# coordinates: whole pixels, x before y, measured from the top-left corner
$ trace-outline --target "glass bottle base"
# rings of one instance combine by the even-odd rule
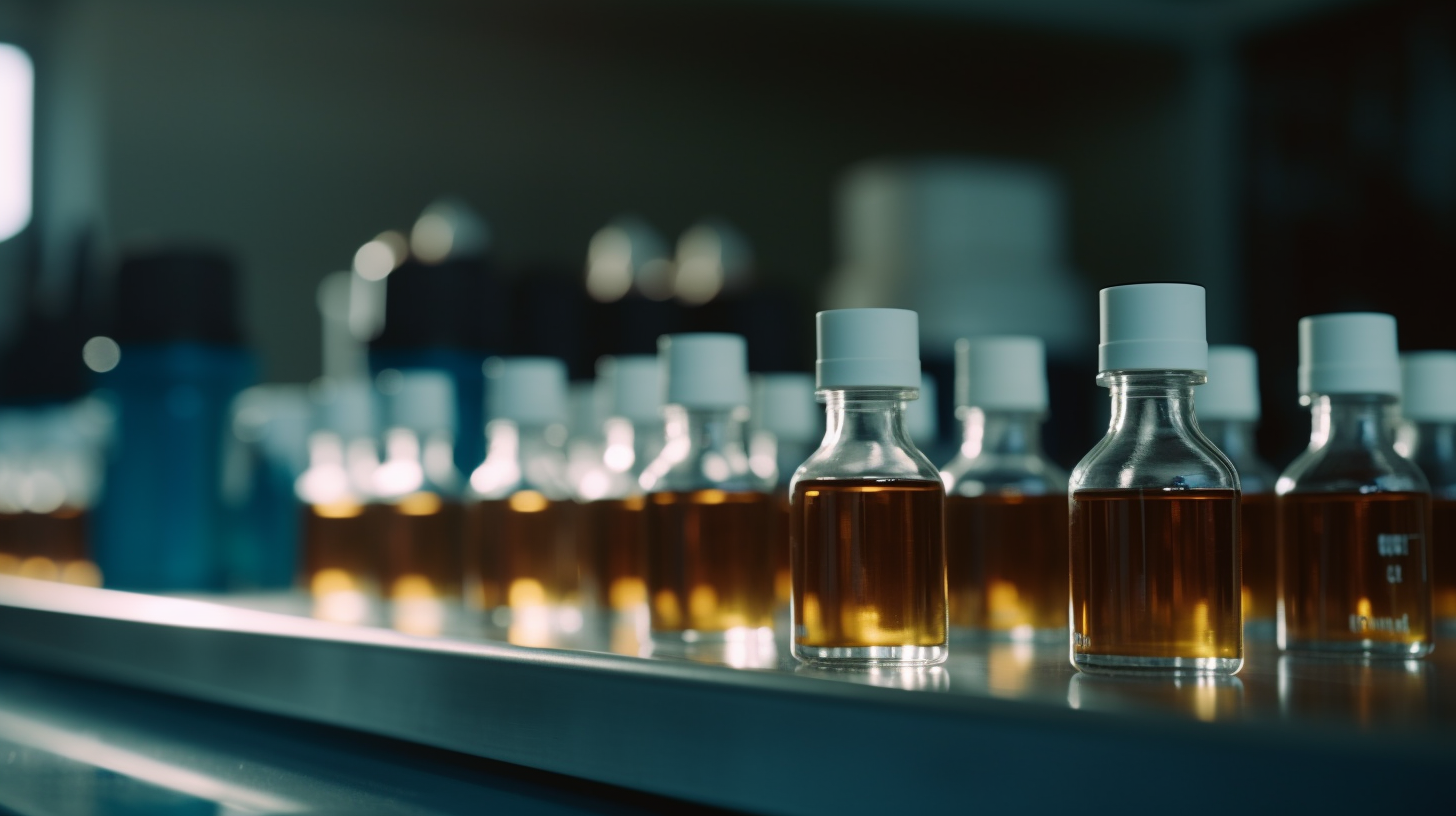
[[[947,645],[925,646],[908,645],[902,646],[823,647],[794,643],[792,649],[793,656],[800,661],[813,666],[918,666],[939,664],[945,661],[948,655]]]
[[[1290,640],[1286,639],[1279,643],[1281,651],[1307,655],[1341,656],[1348,657],[1406,659],[1423,657],[1430,654],[1434,649],[1434,643],[1429,640],[1406,642],[1376,641],[1372,640],[1340,641]]]
[[[1242,669],[1243,658],[1179,657],[1156,657],[1091,654],[1072,652],[1071,659],[1073,666],[1084,673],[1106,675],[1232,675]]]

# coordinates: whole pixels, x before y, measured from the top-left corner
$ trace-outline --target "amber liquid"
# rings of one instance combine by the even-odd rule
[[[791,501],[788,495],[784,493],[773,498],[771,529],[775,598],[778,605],[786,606],[790,603],[792,592],[792,581],[790,561]]]
[[[1239,494],[1231,490],[1118,490],[1079,490],[1072,496],[1070,553],[1074,659],[1080,664],[1116,668],[1214,668],[1203,664],[1183,665],[1182,660],[1201,659],[1242,660],[1241,594],[1238,545]]]
[[[1277,589],[1277,514],[1275,497],[1271,494],[1242,494],[1240,506],[1240,536],[1242,559],[1242,608],[1245,625],[1256,624],[1265,630],[1264,637],[1269,638],[1276,615]]]
[[[792,549],[795,645],[821,649],[860,649],[872,647],[925,647],[945,645],[947,638],[946,558],[943,530],[944,487],[938,482],[898,479],[806,480],[796,485],[793,503]]]
[[[101,573],[89,556],[88,513],[82,508],[62,507],[48,513],[21,513],[0,515],[0,573],[40,580],[47,580],[96,587],[101,586]]]
[[[1434,562],[1433,576],[1434,592],[1434,611],[1437,618],[1442,620],[1456,622],[1456,499],[1439,499],[1432,502],[1431,549]]]
[[[322,619],[348,623],[360,623],[370,616],[370,605],[379,596],[380,554],[378,531],[383,510],[353,501],[303,507],[303,579],[314,599],[314,616]]]
[[[661,492],[647,496],[646,532],[651,629],[655,636],[681,636],[687,639],[710,639],[737,631],[770,629],[774,604],[771,540],[768,529],[772,499],[764,493],[709,489],[689,492]]]
[[[460,548],[462,509],[459,504],[432,493],[415,493],[390,504],[378,505],[372,514],[378,519],[382,562],[382,583],[385,591],[392,600],[439,599],[458,599],[464,579]]]
[[[571,502],[551,501],[537,491],[524,490],[503,499],[475,502],[468,509],[466,531],[467,600],[472,607],[486,610],[507,607],[518,610],[547,607],[580,605],[581,585],[576,551],[573,506]]]
[[[638,496],[622,499],[597,500],[579,507],[579,542],[581,563],[590,569],[583,569],[583,582],[589,581],[596,604],[601,608],[621,612],[644,609],[647,601],[645,536],[644,525],[646,498]]]
[[[949,496],[946,500],[946,550],[949,596],[949,618],[952,627],[1028,635],[1037,630],[1066,638],[1068,601],[1068,500],[1064,494],[1031,496],[1019,495]]]
[[[1281,645],[1291,649],[1346,651],[1385,651],[1402,654],[1421,654],[1431,638],[1431,507],[1426,494],[1396,492],[1363,494],[1353,493],[1288,494],[1278,499],[1280,596],[1283,614]]]

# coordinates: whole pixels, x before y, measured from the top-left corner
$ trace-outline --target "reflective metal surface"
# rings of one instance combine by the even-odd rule
[[[649,659],[582,650],[530,648],[466,636],[474,627],[461,621],[450,637],[423,638],[374,628],[342,626],[238,605],[294,610],[298,600],[279,597],[212,603],[0,579],[0,657],[104,679],[358,730],[716,806],[771,813],[885,813],[915,806],[960,807],[972,800],[989,810],[1067,806],[1079,780],[1115,785],[1116,797],[1077,803],[1078,810],[1116,810],[1128,800],[1174,801],[1190,812],[1222,812],[1228,799],[1196,795],[1211,790],[1258,792],[1258,803],[1349,808],[1418,805],[1438,796],[1430,784],[1390,784],[1390,779],[1436,780],[1456,765],[1456,642],[1445,642],[1425,661],[1364,662],[1282,657],[1268,644],[1250,643],[1246,667],[1236,678],[1175,680],[1081,676],[1069,667],[1064,649],[1017,643],[956,644],[945,666],[899,670],[823,670],[794,665],[785,650],[736,645]],[[590,626],[570,638],[577,647],[624,645],[629,639],[589,636]]]

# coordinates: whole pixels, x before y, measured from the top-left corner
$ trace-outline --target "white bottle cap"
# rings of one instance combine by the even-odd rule
[[[484,365],[486,380],[488,414],[491,419],[504,419],[527,425],[546,425],[568,422],[568,390],[566,366],[560,358],[521,356],[489,358]]]
[[[920,384],[918,317],[917,312],[901,309],[863,308],[825,311],[816,314],[817,341],[816,384],[819,389],[860,387],[917,388]]]
[[[796,373],[771,373],[754,376],[754,401],[752,414],[754,427],[773,433],[779,440],[798,443],[818,441],[823,435],[823,412],[815,400],[814,378],[810,374]]]
[[[393,396],[390,403],[391,426],[407,428],[422,434],[454,431],[456,420],[455,391],[454,383],[449,374],[443,371],[420,369],[405,369],[401,373],[399,392]]]
[[[1134,370],[1207,370],[1207,349],[1205,323],[1205,290],[1199,285],[1177,283],[1148,283],[1108,287],[1099,292],[1100,323],[1099,371]]]
[[[1045,412],[1048,406],[1045,349],[1042,339],[1026,336],[995,336],[991,337],[963,338],[956,341],[955,395],[957,407],[972,406],[987,410]]]
[[[650,424],[662,421],[662,368],[656,356],[649,355],[621,355],[600,357],[596,365],[598,381],[606,391],[610,415],[624,418],[635,424]]]
[[[728,409],[746,407],[749,402],[746,340],[741,335],[716,333],[689,333],[662,336],[659,340],[659,359],[664,371],[665,403],[700,409]]]
[[[1401,354],[1403,414],[1409,420],[1432,422],[1456,422],[1456,351],[1424,351]]]
[[[1216,345],[1208,347],[1208,382],[1199,388],[1196,394],[1196,414],[1202,420],[1257,421],[1260,417],[1260,396],[1257,374],[1257,356],[1249,347],[1229,345]]]
[[[920,374],[919,398],[907,404],[905,421],[907,430],[912,439],[918,446],[931,443],[938,439],[939,434],[937,405],[938,393],[936,380],[929,374]]]
[[[312,393],[318,407],[317,424],[319,429],[337,432],[343,439],[373,438],[376,434],[376,406],[377,392],[369,381],[362,378],[344,379],[322,378],[316,382]]]
[[[1300,395],[1321,394],[1383,394],[1399,396],[1401,392],[1396,323],[1392,316],[1378,313],[1338,313],[1301,318],[1298,325],[1299,341],[1298,383]]]

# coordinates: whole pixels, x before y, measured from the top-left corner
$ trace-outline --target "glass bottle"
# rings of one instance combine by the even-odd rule
[[[822,412],[817,408],[813,375],[792,373],[757,374],[753,379],[753,408],[750,422],[749,459],[750,467],[756,475],[774,485],[772,518],[770,534],[773,539],[773,554],[775,598],[781,611],[788,608],[792,588],[789,556],[790,498],[789,483],[797,467],[809,457],[823,436]]]
[[[451,606],[460,601],[463,575],[460,547],[462,508],[458,498],[461,480],[454,466],[455,401],[453,380],[443,371],[420,369],[400,372],[389,368],[378,376],[381,390],[389,397],[391,420],[384,438],[385,458],[374,473],[374,493],[381,503],[378,511],[383,570],[382,583],[390,603],[391,623],[397,629],[413,634],[436,635],[445,629]]]
[[[487,455],[470,477],[470,500],[465,536],[468,605],[491,614],[494,624],[507,627],[510,641],[523,645],[551,645],[558,637],[579,631],[582,625],[581,592],[573,529],[573,505],[564,449],[568,409],[566,365],[559,358],[523,357],[491,358],[484,367],[490,420],[487,429]]]
[[[938,471],[911,441],[906,421],[906,402],[917,398],[920,382],[917,313],[898,309],[850,309],[821,312],[817,317],[819,395],[826,405],[827,427],[822,445],[795,473],[791,485],[792,650],[795,657],[808,663],[831,665],[922,665],[942,662],[948,654],[944,525],[944,490]]]
[[[956,402],[963,425],[963,440],[958,454],[941,469],[946,486],[946,531],[950,621],[953,634],[980,632],[1017,641],[1064,641],[1067,635],[1068,586],[1067,475],[1048,459],[1041,448],[1041,429],[1048,407],[1044,346],[1040,338],[1007,336],[960,339],[956,345]]]
[[[1433,581],[1434,613],[1438,627],[1456,634],[1456,351],[1424,351],[1402,354],[1402,409],[1409,431],[1402,453],[1417,463],[1427,478],[1432,494],[1431,550],[1434,561]]]
[[[1276,485],[1279,532],[1279,598],[1278,643],[1282,650],[1421,657],[1432,649],[1430,513],[1430,493],[1426,478],[1414,463],[1400,456],[1393,447],[1400,383],[1395,320],[1387,314],[1347,313],[1305,317],[1299,323],[1299,391],[1312,407],[1311,444],[1281,475]]]
[[[1194,412],[1194,387],[1206,381],[1207,354],[1203,287],[1186,284],[1160,283],[1111,287],[1100,292],[1101,328],[1098,383],[1110,389],[1112,408],[1108,432],[1075,468],[1070,480],[1071,661],[1081,672],[1233,674],[1242,667],[1243,657],[1238,519],[1239,480],[1231,462],[1200,431]]]
[[[647,494],[646,525],[647,577],[651,635],[655,648],[668,650],[683,644],[771,641],[774,601],[769,525],[769,484],[751,472],[743,441],[749,396],[745,340],[736,334],[671,334],[658,341],[665,379],[665,444],[661,453],[644,471],[640,484]]]
[[[1240,483],[1240,533],[1242,569],[1242,607],[1245,635],[1272,641],[1276,612],[1277,532],[1274,488],[1279,473],[1258,455],[1254,434],[1261,414],[1257,376],[1257,358],[1252,349],[1240,346],[1210,346],[1208,363],[1208,381],[1198,392],[1198,421],[1205,434],[1234,464]]]

